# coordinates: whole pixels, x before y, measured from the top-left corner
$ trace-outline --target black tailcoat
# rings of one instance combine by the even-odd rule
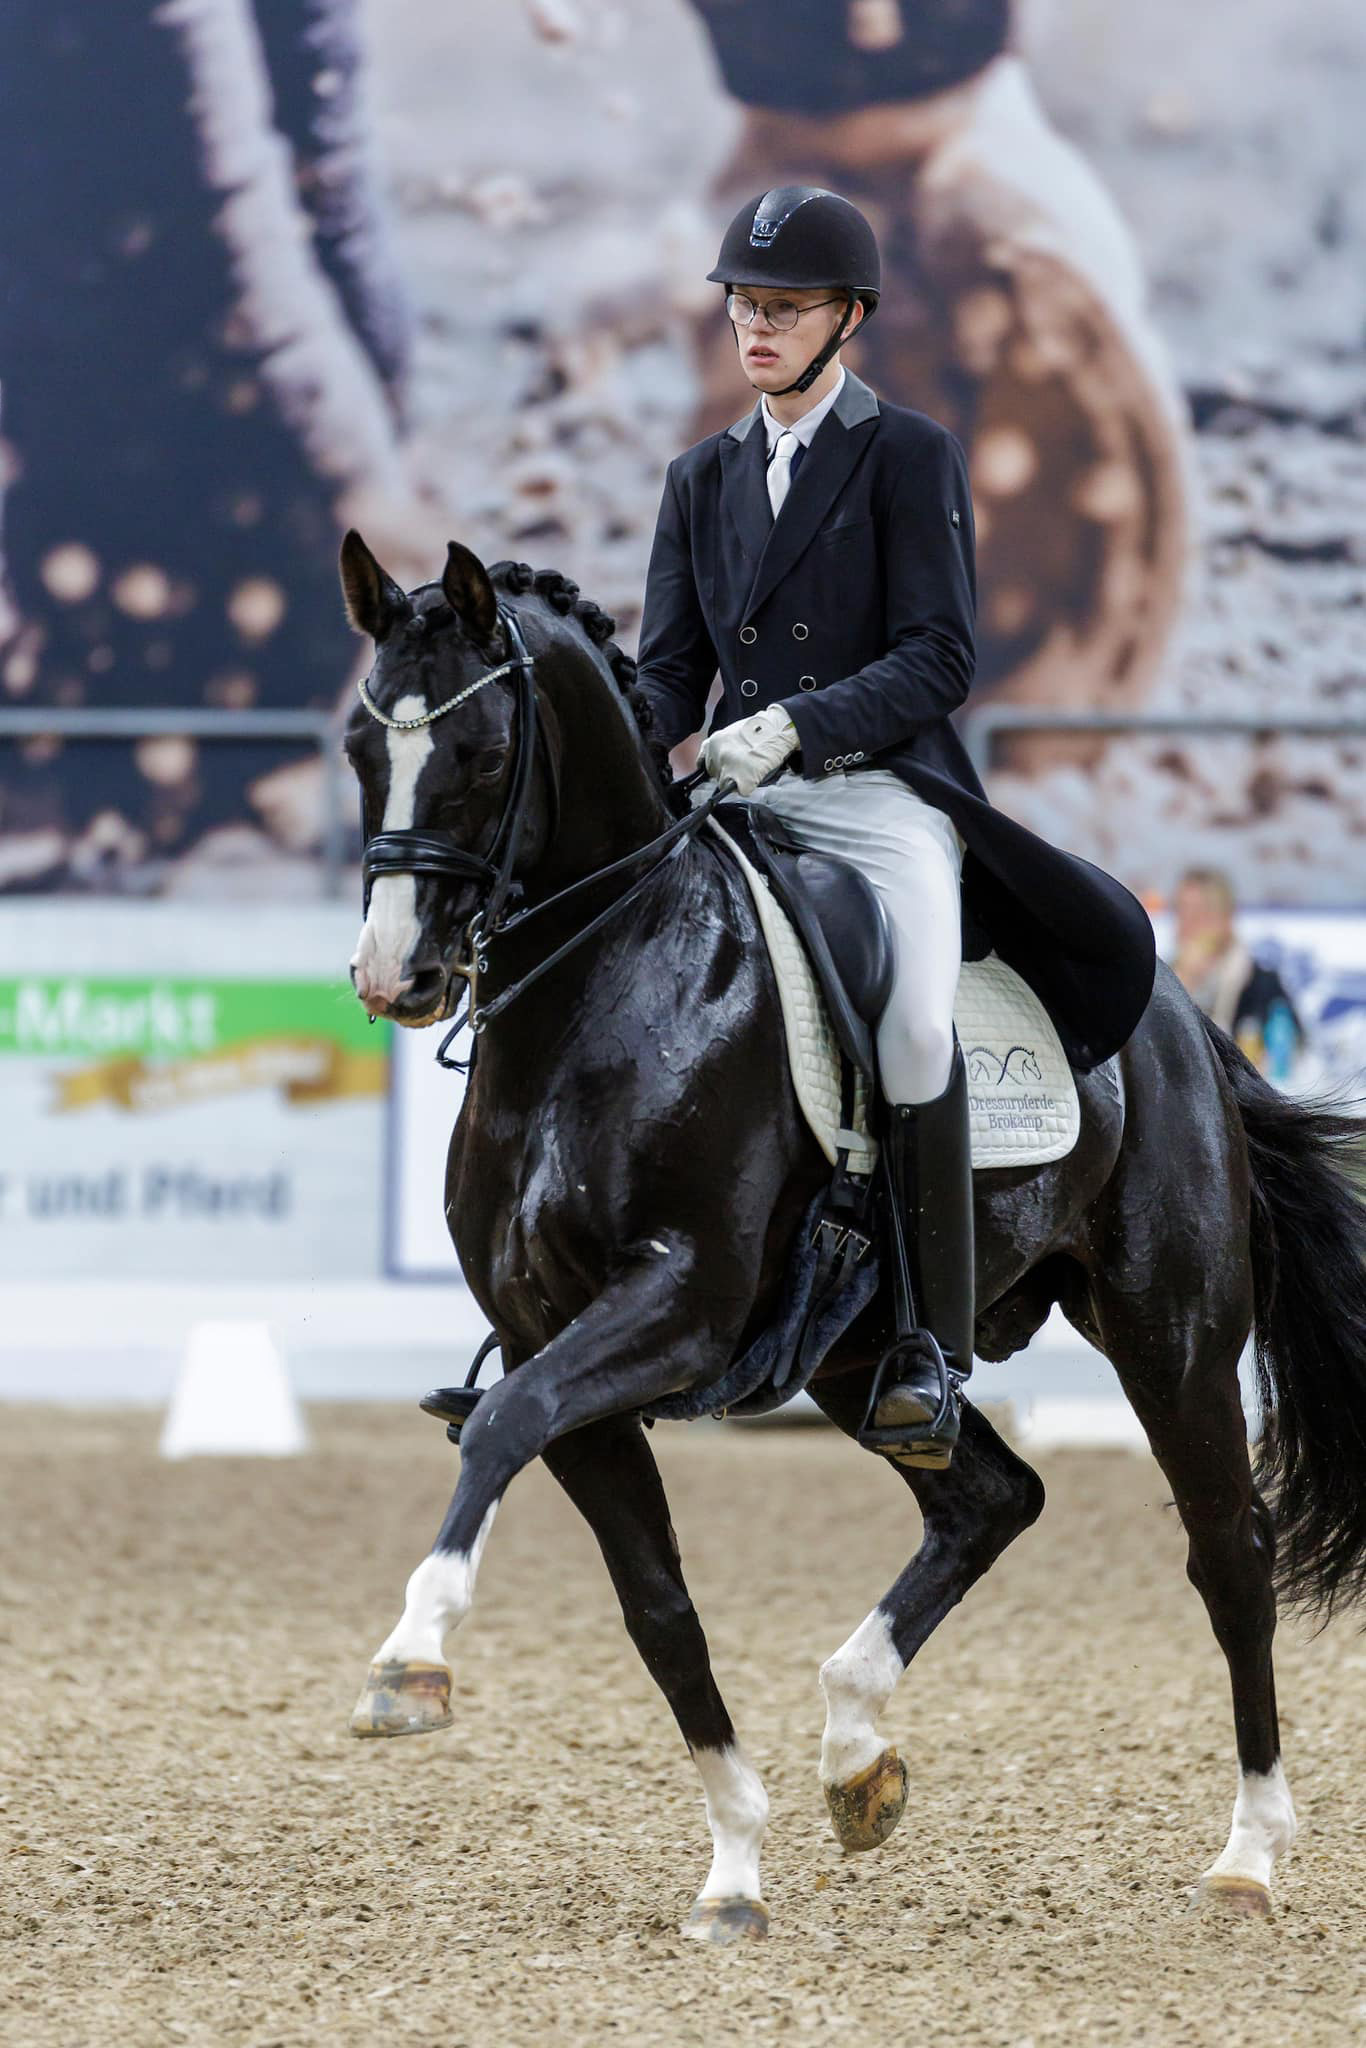
[[[742,419],[684,452],[669,465],[648,574],[638,655],[638,680],[670,745],[701,727],[709,688],[719,668],[725,694],[713,721],[717,728],[776,701],[790,713],[801,740],[800,770],[808,779],[874,764],[893,770],[927,802],[949,815],[964,840],[964,896],[997,950],[1041,995],[1076,1066],[1087,1068],[1115,1052],[1130,1036],[1152,993],[1156,947],[1148,915],[1130,892],[1096,866],[1054,847],[991,806],[949,715],[966,700],[974,669],[975,566],[972,506],[965,456],[955,436],[926,415],[883,401],[848,371],[838,399],[817,429],[775,521],[766,492],[767,440],[759,403]]]

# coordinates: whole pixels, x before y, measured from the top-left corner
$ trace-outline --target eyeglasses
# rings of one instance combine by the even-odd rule
[[[831,304],[844,302],[842,294],[804,307],[788,299],[776,298],[759,307],[744,294],[732,293],[725,298],[726,310],[732,322],[738,326],[750,326],[757,313],[762,313],[771,327],[779,331],[790,331],[805,313]]]

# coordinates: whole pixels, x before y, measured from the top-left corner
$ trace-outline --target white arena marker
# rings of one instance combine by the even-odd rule
[[[161,1456],[171,1459],[208,1455],[292,1456],[307,1449],[307,1432],[269,1323],[245,1321],[201,1321],[192,1327],[160,1439]]]

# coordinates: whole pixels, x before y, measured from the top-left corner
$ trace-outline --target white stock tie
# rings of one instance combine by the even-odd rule
[[[791,480],[791,461],[799,445],[797,437],[791,430],[783,429],[767,467],[767,487],[770,502],[775,519],[787,494]]]

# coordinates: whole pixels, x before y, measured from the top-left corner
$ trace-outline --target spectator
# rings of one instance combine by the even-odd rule
[[[1187,870],[1179,880],[1175,894],[1176,944],[1172,966],[1190,995],[1214,1022],[1235,1038],[1248,1057],[1275,1080],[1286,1079],[1292,1057],[1303,1045],[1304,1031],[1289,995],[1275,969],[1258,962],[1234,929],[1235,896],[1228,876],[1220,869],[1199,867]]]

